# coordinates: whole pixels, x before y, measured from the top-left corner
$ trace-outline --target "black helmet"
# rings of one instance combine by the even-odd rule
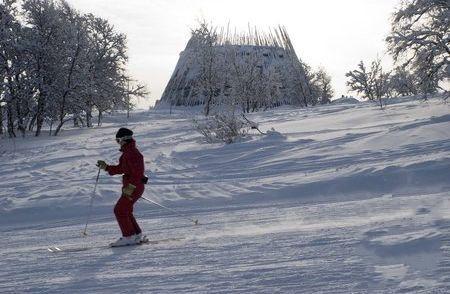
[[[120,139],[124,141],[127,141],[132,139],[133,132],[129,129],[125,128],[121,128],[117,131],[116,135],[116,139]]]

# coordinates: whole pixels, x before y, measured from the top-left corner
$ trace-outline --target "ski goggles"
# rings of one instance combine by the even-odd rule
[[[119,144],[124,141],[127,140],[132,139],[132,136],[123,136],[125,137],[117,138],[116,137],[116,142]]]

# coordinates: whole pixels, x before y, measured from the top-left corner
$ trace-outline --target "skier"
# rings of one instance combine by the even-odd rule
[[[122,179],[122,193],[114,208],[114,213],[123,236],[111,244],[112,247],[138,244],[145,241],[140,228],[133,215],[133,205],[142,195],[144,191],[144,185],[146,182],[146,178],[144,175],[144,160],[142,155],[136,147],[136,143],[132,136],[133,132],[126,128],[120,128],[116,134],[116,141],[121,146],[120,150],[122,153],[118,165],[107,165],[105,161],[101,160],[97,161],[97,166],[101,169],[107,171],[110,175],[123,174]]]

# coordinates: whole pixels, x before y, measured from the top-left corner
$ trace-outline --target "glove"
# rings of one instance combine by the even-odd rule
[[[97,165],[95,165],[101,169],[106,170],[107,166],[106,162],[102,160],[98,160],[97,163]]]
[[[124,196],[130,199],[131,199],[131,195],[132,195],[136,187],[132,184],[128,184],[127,186],[122,189],[122,192]]]

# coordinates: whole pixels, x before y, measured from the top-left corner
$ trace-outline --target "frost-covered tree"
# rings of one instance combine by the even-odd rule
[[[72,118],[77,124],[81,121],[83,125],[91,126],[92,111],[98,110],[100,123],[103,112],[118,109],[130,110],[133,106],[131,98],[135,96],[143,96],[147,94],[145,87],[133,81],[126,72],[127,57],[126,50],[126,37],[115,30],[108,21],[91,15],[83,15],[63,1],[53,0],[25,0],[20,2],[22,6],[19,10],[19,1],[13,0],[6,0],[0,3],[0,128],[3,132],[3,124],[5,120],[9,136],[14,137],[18,129],[24,136],[26,130],[35,130],[35,135],[39,136],[45,124],[50,125],[50,134],[55,123],[54,136],[60,132],[65,122]],[[86,116],[86,125],[83,120],[82,116]]]
[[[370,100],[374,100],[374,96],[370,72],[366,68],[363,61],[358,64],[358,68],[346,73],[346,77],[349,78],[347,85],[351,91],[355,92],[359,94],[362,94],[364,98],[366,98]]]
[[[385,96],[388,96],[390,92],[390,82],[389,84],[390,76],[390,72],[384,71],[380,59],[378,59],[372,62],[371,71],[371,77],[374,95],[376,99],[378,99],[379,103],[382,108],[382,103],[381,98]]]
[[[113,26],[106,20],[90,14],[86,16],[88,30],[89,46],[87,54],[88,64],[87,76],[88,78],[87,88],[84,94],[84,107],[86,118],[87,126],[91,126],[92,111],[94,107],[98,110],[98,124],[100,124],[102,116],[104,112],[115,107],[126,109],[128,105],[125,105],[124,100],[127,93],[128,81],[124,73],[124,67],[127,61],[126,46],[126,35],[116,32]]]
[[[64,35],[61,27],[60,16],[56,3],[48,0],[25,0],[22,7],[24,11],[28,34],[28,49],[32,58],[32,62],[28,71],[35,77],[33,86],[35,87],[37,95],[37,101],[36,112],[34,120],[36,123],[36,130],[35,135],[39,136],[42,128],[46,119],[55,120],[57,116],[56,101],[51,99],[57,96],[60,69],[60,65],[65,62],[64,57],[64,50],[62,45],[64,41]]]
[[[227,82],[230,86],[229,95],[225,97],[227,103],[240,107],[243,112],[249,112],[274,106],[280,95],[279,89],[280,87],[280,76],[274,64],[263,64],[264,59],[259,56],[260,52],[253,47],[249,46],[245,47],[230,47],[228,50]]]
[[[328,74],[323,68],[319,68],[319,70],[315,73],[313,81],[313,84],[316,90],[314,90],[318,93],[316,95],[318,98],[318,102],[321,104],[326,104],[331,102],[331,98],[333,97],[334,93],[334,91],[331,84],[331,78]]]
[[[280,105],[281,92],[280,87],[281,89],[281,75],[278,68],[273,65],[265,69],[264,74],[264,80],[262,80],[260,102],[261,108],[265,109],[274,107]]]
[[[315,95],[313,84],[314,74],[311,69],[307,64],[302,61],[298,59],[296,55],[292,53],[292,56],[290,55],[287,57],[292,59],[289,68],[282,73],[284,74],[283,81],[283,86],[285,87],[289,97],[290,97],[290,104],[295,105],[302,107],[306,107],[309,105],[313,105],[317,103],[317,95]]]
[[[231,100],[233,105],[239,105],[244,112],[249,112],[255,100],[255,98],[258,94],[258,79],[260,79],[262,74],[261,66],[255,52],[252,52],[251,48],[248,50],[239,50],[240,48],[231,47],[229,55],[230,67]]]
[[[29,65],[29,55],[26,49],[26,38],[25,31],[18,21],[18,15],[17,2],[14,0],[9,0],[0,5],[0,100],[0,104],[4,104],[6,112],[8,133],[11,138],[17,136],[13,128],[17,128],[24,136],[26,129],[27,117],[32,106],[30,102],[31,93],[30,82],[33,76],[25,71]]]
[[[223,52],[220,52],[216,46],[218,36],[215,29],[204,20],[199,23],[199,27],[191,32],[192,37],[191,38],[192,46],[196,48],[194,58],[199,70],[199,74],[196,82],[197,82],[199,94],[204,97],[203,106],[204,104],[204,112],[207,117],[209,115],[211,106],[214,102],[214,100],[219,94],[224,85],[223,72],[221,72],[223,59]]]
[[[436,92],[440,87],[439,83],[449,79],[450,57],[450,2],[447,0],[410,0],[403,1],[400,7],[395,13],[392,22],[392,30],[391,35],[387,37],[388,48],[394,59],[400,66],[411,70],[417,76],[419,87],[419,91],[424,94]]]
[[[134,106],[131,103],[130,97],[134,96],[143,97],[149,93],[144,86],[136,83],[129,77],[126,71],[126,65],[128,61],[126,39],[125,35],[116,31],[113,25],[106,20],[90,14],[85,16],[87,22],[89,43],[87,62],[88,64],[87,76],[89,80],[87,83],[87,88],[84,97],[84,108],[86,115],[87,126],[91,126],[92,109],[95,107],[98,112],[98,119],[97,124],[101,124],[103,113],[112,109],[121,109],[128,110]]]
[[[405,96],[412,95],[417,95],[418,91],[417,86],[418,85],[416,76],[408,71],[401,67],[397,67],[391,75],[390,80],[390,87],[395,95]]]
[[[13,66],[12,62],[15,58],[17,51],[16,37],[18,28],[18,24],[15,17],[16,11],[14,5],[15,5],[15,1],[8,0],[3,3],[0,3],[0,87],[0,108],[1,128],[0,132],[3,133],[3,109],[6,108],[7,124],[7,129],[9,136],[15,136],[13,123],[12,110],[14,99],[13,94],[11,91],[15,69]]]
[[[370,69],[366,69],[363,60],[358,65],[358,69],[345,73],[348,78],[347,85],[350,90],[363,95],[364,98],[371,100],[378,100],[381,108],[383,107],[382,101],[382,97],[386,96],[390,91],[390,85],[389,80],[390,76],[390,72],[385,72],[382,67],[380,58],[372,61]]]
[[[62,27],[61,29],[65,40],[63,52],[65,62],[60,65],[59,83],[60,83],[58,96],[53,99],[57,99],[58,113],[58,125],[55,131],[55,135],[57,135],[65,122],[71,118],[67,118],[67,114],[72,114],[79,110],[79,96],[85,88],[87,80],[86,78],[87,66],[87,51],[89,44],[85,21],[83,17],[66,3],[62,2],[61,8],[59,10]]]

